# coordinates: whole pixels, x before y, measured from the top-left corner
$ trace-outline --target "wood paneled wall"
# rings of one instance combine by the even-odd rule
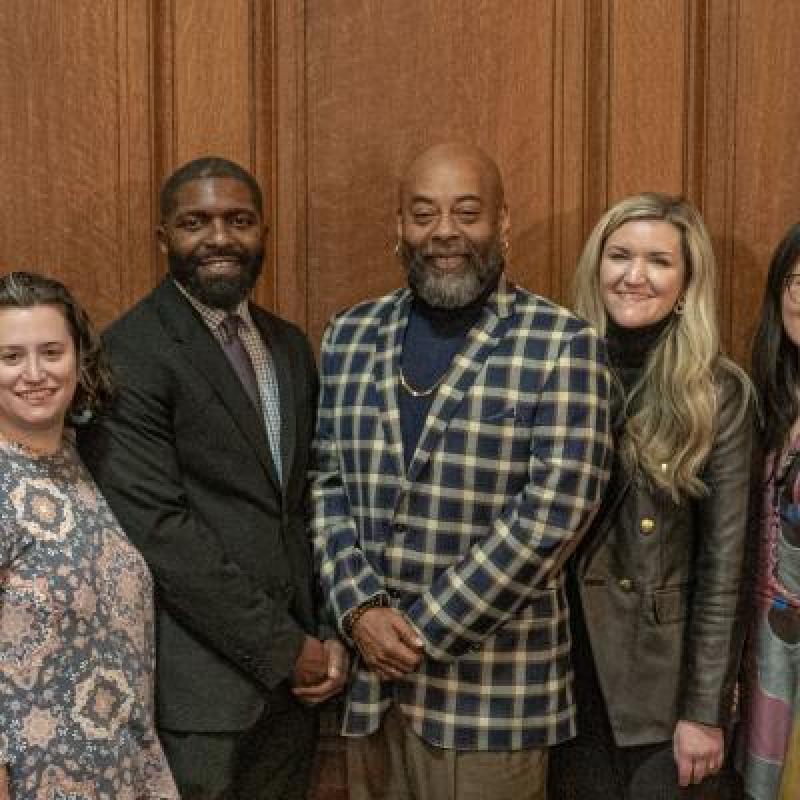
[[[434,141],[454,138],[477,142],[496,156],[505,174],[512,216],[512,275],[534,290],[566,301],[573,267],[586,235],[605,206],[629,193],[653,188],[685,194],[701,208],[713,235],[720,264],[720,299],[723,337],[737,356],[745,356],[770,252],[789,223],[800,218],[800,149],[795,145],[800,124],[798,89],[800,5],[793,0],[375,0],[5,0],[0,6],[0,171],[1,183],[0,268],[31,267],[54,273],[71,284],[103,325],[151,288],[165,270],[153,242],[159,184],[180,162],[210,151],[234,158],[256,172],[269,201],[271,234],[270,261],[256,293],[260,301],[304,325],[317,341],[331,312],[403,282],[393,251],[397,177],[416,151]]]

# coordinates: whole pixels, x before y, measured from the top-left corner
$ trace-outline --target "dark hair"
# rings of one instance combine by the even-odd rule
[[[765,450],[774,450],[783,446],[800,411],[796,393],[800,383],[800,360],[797,347],[785,333],[782,316],[782,303],[788,277],[800,260],[800,223],[794,223],[774,252],[769,268],[760,318],[754,340],[751,359],[751,368],[760,403],[761,417],[760,426]]]
[[[0,308],[29,308],[37,306],[57,306],[62,309],[75,345],[78,362],[78,384],[69,410],[69,414],[79,416],[88,411],[97,411],[105,407],[113,396],[114,387],[110,365],[102,344],[86,313],[65,286],[56,280],[31,272],[17,271],[0,276]]]
[[[178,168],[163,184],[160,194],[160,213],[163,221],[174,208],[176,195],[182,186],[196,180],[211,178],[232,178],[246,185],[250,190],[255,207],[259,214],[263,216],[263,201],[261,189],[253,175],[236,163],[221,157],[213,156],[205,156],[191,161]]]

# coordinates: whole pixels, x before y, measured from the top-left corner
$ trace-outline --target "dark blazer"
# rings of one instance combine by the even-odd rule
[[[669,741],[678,718],[724,727],[729,719],[743,636],[741,592],[746,533],[752,425],[751,408],[743,409],[742,383],[727,371],[719,371],[715,440],[702,474],[710,494],[680,504],[633,481],[617,460],[606,499],[575,560],[575,574],[597,674],[617,745],[624,746]]]
[[[306,506],[307,470],[316,396],[316,369],[307,339],[297,327],[251,305],[252,317],[271,349],[280,389],[283,485],[279,485],[263,424],[213,335],[169,277],[104,333],[120,391],[112,409],[79,433],[79,450],[125,530],[147,559],[156,581],[158,614],[157,710],[159,727],[180,731],[237,731],[251,726],[267,705],[277,710],[292,701],[286,682],[306,634],[315,630]]]

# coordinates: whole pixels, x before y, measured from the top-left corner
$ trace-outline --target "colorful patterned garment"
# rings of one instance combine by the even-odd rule
[[[55,455],[39,456],[12,444],[0,443],[0,763],[8,764],[13,800],[171,800],[179,798],[155,733],[152,714],[154,650],[151,577],[142,558],[125,537],[71,445],[66,442]]]
[[[800,659],[800,455],[798,443],[776,463],[774,455],[768,459],[759,563],[761,570],[756,582],[757,598],[757,617],[749,661],[748,707],[746,717],[745,788],[752,800],[795,800],[800,797]]]

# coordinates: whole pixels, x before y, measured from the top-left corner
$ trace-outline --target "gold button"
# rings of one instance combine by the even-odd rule
[[[640,529],[642,533],[646,535],[652,533],[655,528],[655,521],[651,518],[645,518],[640,519]]]
[[[623,578],[618,581],[619,588],[623,591],[627,592],[632,590],[633,586],[632,580],[627,578]]]

